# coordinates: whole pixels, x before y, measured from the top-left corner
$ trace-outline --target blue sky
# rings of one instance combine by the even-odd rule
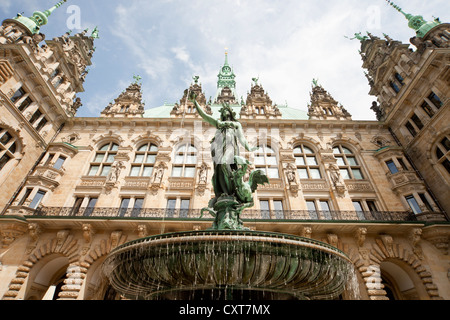
[[[141,75],[146,109],[179,101],[195,75],[199,75],[206,97],[214,96],[219,68],[223,64],[225,48],[229,48],[229,61],[235,70],[237,85],[237,94],[245,99],[253,77],[259,77],[260,82],[276,104],[288,103],[290,107],[306,110],[310,100],[311,80],[317,77],[322,86],[352,114],[354,120],[375,120],[374,114],[370,109],[371,104],[376,98],[368,95],[369,87],[361,67],[362,61],[358,53],[360,46],[358,41],[347,39],[357,32],[369,32],[381,38],[384,32],[394,39],[407,43],[414,34],[413,30],[408,28],[406,19],[383,0],[154,0],[150,1],[140,0],[70,0],[51,15],[49,23],[41,29],[48,39],[64,34],[73,20],[73,11],[68,11],[71,5],[80,8],[80,29],[72,31],[79,32],[86,28],[100,27],[100,38],[94,43],[97,49],[84,86],[85,92],[79,94],[83,103],[77,116],[95,117],[133,81],[133,75]],[[423,15],[427,21],[438,15],[443,22],[450,22],[450,2],[442,0],[397,0],[396,4],[408,13]],[[0,19],[13,18],[19,11],[30,17],[35,10],[44,10],[53,6],[58,0],[0,0]]]

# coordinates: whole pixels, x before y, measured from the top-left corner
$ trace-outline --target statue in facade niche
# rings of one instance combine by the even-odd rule
[[[258,185],[270,182],[264,172],[258,170],[252,171],[248,182],[244,182],[243,179],[248,167],[252,163],[240,156],[239,148],[241,144],[247,151],[252,152],[258,149],[257,147],[251,148],[244,135],[242,126],[236,118],[236,114],[226,102],[220,110],[220,119],[215,119],[206,113],[201,107],[196,100],[196,95],[192,92],[189,98],[194,104],[198,113],[203,119],[203,120],[217,128],[215,136],[211,142],[211,153],[214,165],[214,172],[212,180],[215,196],[209,203],[208,208],[202,208],[202,217],[204,212],[209,212],[215,219],[212,229],[221,230],[227,229],[232,230],[246,230],[240,217],[243,210],[254,205],[253,196],[252,196]]]

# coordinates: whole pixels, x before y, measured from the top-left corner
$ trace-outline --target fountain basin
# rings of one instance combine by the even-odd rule
[[[284,234],[264,232],[226,230],[220,231],[209,230],[165,234],[148,237],[129,242],[117,248],[110,253],[103,264],[103,271],[115,290],[129,299],[155,300],[160,299],[206,300],[215,299],[336,299],[343,291],[347,282],[352,264],[348,257],[341,251],[325,243],[311,239]]]

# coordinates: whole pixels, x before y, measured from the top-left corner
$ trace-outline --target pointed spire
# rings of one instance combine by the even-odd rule
[[[217,90],[215,101],[217,103],[221,99],[217,99],[222,95],[222,90],[231,91],[227,94],[231,95],[225,99],[235,102],[233,101],[237,100],[235,92],[236,83],[235,80],[235,75],[232,69],[229,64],[228,59],[228,52],[226,49],[225,54],[225,60],[224,64],[221,68],[218,75]]]
[[[441,24],[439,20],[439,18],[435,18],[435,20],[430,22],[426,21],[421,15],[414,15],[407,13],[406,13],[398,6],[392,1],[388,0],[386,0],[389,5],[390,5],[399,12],[403,14],[408,21],[408,26],[412,29],[416,31],[416,33],[417,37],[421,38],[425,36],[431,29]]]
[[[31,17],[27,18],[19,14],[13,19],[17,21],[24,26],[33,34],[39,33],[41,26],[48,24],[48,17],[58,8],[64,4],[68,0],[62,0],[52,7],[48,9],[43,12],[39,11],[35,11]]]
[[[96,26],[92,32],[90,37],[94,39],[99,39],[99,30],[97,26]]]

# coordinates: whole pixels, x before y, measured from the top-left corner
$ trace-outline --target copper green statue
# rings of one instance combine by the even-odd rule
[[[263,171],[259,170],[254,170],[250,173],[248,182],[243,180],[248,168],[251,164],[248,160],[240,156],[240,144],[249,152],[256,151],[257,147],[251,148],[244,135],[242,126],[236,118],[236,114],[226,102],[220,110],[220,119],[215,119],[206,113],[198,103],[195,94],[191,94],[190,99],[194,104],[200,116],[208,123],[217,128],[215,136],[211,142],[211,153],[214,165],[214,174],[212,180],[215,196],[209,203],[208,207],[201,210],[203,216],[204,212],[208,212],[215,218],[212,229],[219,230],[249,230],[243,226],[243,222],[240,216],[243,210],[254,205],[253,194],[259,184],[264,184],[270,182]]]

